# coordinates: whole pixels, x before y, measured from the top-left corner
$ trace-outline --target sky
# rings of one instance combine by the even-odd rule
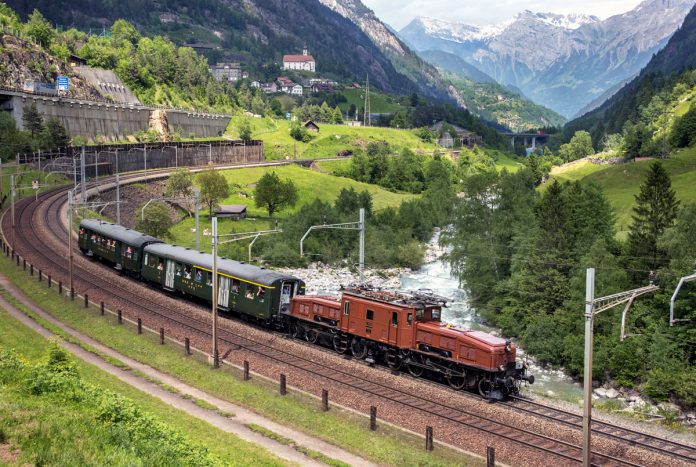
[[[373,10],[380,19],[398,30],[404,27],[416,16],[428,16],[480,26],[495,24],[511,19],[518,13],[526,9],[536,12],[546,12],[566,14],[571,13],[583,13],[597,16],[603,19],[613,15],[629,11],[639,4],[642,0],[362,0],[364,4]]]

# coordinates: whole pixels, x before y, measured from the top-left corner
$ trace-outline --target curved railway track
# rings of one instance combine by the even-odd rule
[[[315,362],[300,355],[294,355],[259,340],[255,340],[227,329],[218,330],[224,356],[224,348],[244,350],[338,385],[398,404],[409,410],[423,412],[452,424],[481,431],[535,450],[550,454],[565,462],[578,463],[581,458],[581,449],[577,445],[514,426],[486,417],[469,413],[449,404],[430,400],[397,388],[358,377],[354,374],[329,365]],[[22,234],[16,241],[15,248],[21,252],[23,257],[32,256],[46,264],[54,277],[67,277],[68,268],[63,254],[45,246],[41,238],[41,227],[46,228],[60,242],[67,243],[67,231],[60,216],[61,208],[66,202],[65,188],[59,188],[40,195],[38,201],[28,198],[18,202],[16,208],[17,228]],[[96,276],[87,271],[76,262],[74,269],[76,289],[87,291],[93,290],[171,323],[174,327],[183,328],[205,338],[210,337],[209,323],[178,311],[176,307],[164,308],[161,303],[141,297],[134,298],[133,291],[108,280],[108,276]],[[696,449],[666,440],[636,432],[627,437],[628,430],[612,425],[595,422],[595,432],[634,445],[653,450],[690,462],[696,460]],[[512,407],[571,426],[578,425],[573,413],[550,412],[553,408],[525,400],[525,404],[535,404],[535,408],[523,408],[520,400],[516,400]],[[597,452],[593,452],[593,465],[639,465],[627,460]],[[2,221],[3,235],[8,221],[4,216]],[[121,177],[125,181],[139,176]]]

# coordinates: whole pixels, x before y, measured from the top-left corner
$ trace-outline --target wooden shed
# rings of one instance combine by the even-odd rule
[[[244,205],[221,205],[214,213],[215,216],[221,218],[244,219],[247,214],[247,207]]]
[[[305,121],[304,126],[307,130],[315,132],[319,132],[320,131],[319,127],[316,123],[311,120],[310,120],[306,122]]]

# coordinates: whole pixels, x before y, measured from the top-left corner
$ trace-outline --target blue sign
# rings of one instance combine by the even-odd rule
[[[286,119],[288,119],[288,121],[291,117],[291,113],[287,112],[289,113],[286,113]]]
[[[56,81],[57,85],[57,90],[60,91],[68,91],[69,89],[69,78],[66,76],[58,76]]]

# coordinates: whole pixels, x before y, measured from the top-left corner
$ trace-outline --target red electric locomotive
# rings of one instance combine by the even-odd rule
[[[290,334],[316,344],[320,340],[330,343],[337,352],[342,354],[350,351],[353,356],[371,362],[381,358],[393,370],[404,368],[413,376],[438,375],[446,380],[454,389],[477,389],[482,396],[497,400],[518,392],[520,381],[534,382],[534,376],[526,374],[526,365],[516,361],[516,348],[510,341],[479,331],[466,330],[441,322],[441,309],[446,306],[446,299],[423,290],[411,293],[386,291],[362,288],[345,289],[340,299],[320,296],[294,296],[288,315]]]

